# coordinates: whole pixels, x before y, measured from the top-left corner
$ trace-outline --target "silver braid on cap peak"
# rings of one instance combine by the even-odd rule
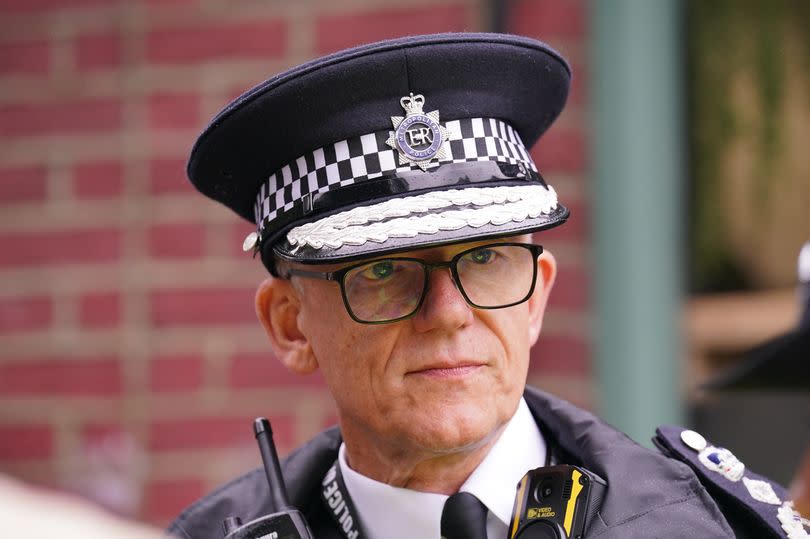
[[[296,250],[307,245],[315,250],[325,247],[336,249],[344,245],[362,245],[368,242],[382,243],[391,238],[408,238],[423,234],[435,234],[441,231],[455,230],[465,227],[477,228],[488,224],[501,225],[511,222],[519,222],[551,213],[558,206],[556,193],[553,188],[540,185],[511,186],[504,186],[458,189],[432,192],[390,200],[372,206],[358,207],[291,229],[287,235],[287,240]]]
[[[399,164],[398,152],[385,143],[391,135],[390,129],[339,141],[303,155],[274,173],[261,185],[254,208],[255,217],[259,233],[272,226],[273,221],[302,202],[304,198],[364,181],[379,178],[389,174],[421,169],[416,163]],[[517,132],[509,125],[501,120],[489,118],[470,118],[445,122],[441,124],[448,135],[443,147],[442,157],[429,163],[428,170],[441,164],[483,161],[494,161],[522,166],[537,173],[537,169]]]

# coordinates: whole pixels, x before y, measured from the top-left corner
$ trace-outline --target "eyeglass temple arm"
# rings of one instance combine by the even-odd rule
[[[319,272],[297,269],[293,268],[289,268],[282,277],[288,279],[292,276],[298,276],[306,278],[310,278],[326,280],[336,280],[335,272]]]

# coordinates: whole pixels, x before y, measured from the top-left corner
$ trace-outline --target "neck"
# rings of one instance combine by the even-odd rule
[[[505,428],[505,424],[488,437],[470,446],[446,451],[395,448],[391,446],[369,445],[354,442],[359,439],[343,428],[344,441],[346,445],[346,456],[349,466],[359,473],[374,480],[394,486],[419,491],[450,495],[457,492],[466,480],[484,459]]]

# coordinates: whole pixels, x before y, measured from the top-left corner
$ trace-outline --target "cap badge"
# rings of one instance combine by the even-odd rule
[[[439,124],[439,110],[423,113],[424,95],[411,93],[401,98],[400,103],[406,113],[406,117],[392,116],[391,120],[395,131],[391,132],[386,144],[399,152],[399,165],[414,164],[426,171],[432,159],[445,159],[445,147],[444,143],[447,139],[446,129]]]

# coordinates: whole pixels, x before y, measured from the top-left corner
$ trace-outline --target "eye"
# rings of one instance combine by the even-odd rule
[[[371,264],[360,273],[365,278],[371,280],[383,280],[391,276],[395,270],[393,261],[385,260]]]
[[[466,256],[471,262],[478,264],[489,264],[496,255],[495,250],[488,248],[482,248],[471,252]]]

